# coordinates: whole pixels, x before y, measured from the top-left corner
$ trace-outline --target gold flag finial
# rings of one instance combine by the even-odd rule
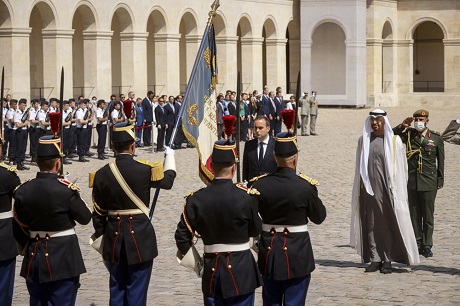
[[[208,25],[210,25],[212,24],[212,20],[216,14],[216,12],[220,5],[219,0],[215,0],[211,6],[211,10],[208,15],[209,15],[208,21]]]

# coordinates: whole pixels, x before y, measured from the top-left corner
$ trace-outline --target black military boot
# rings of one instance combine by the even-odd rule
[[[21,162],[19,162],[18,165],[21,165],[23,171],[24,170],[28,170],[31,168],[26,166],[25,166],[23,161]]]
[[[98,153],[98,159],[100,160],[104,160],[105,159],[103,155],[104,154]]]

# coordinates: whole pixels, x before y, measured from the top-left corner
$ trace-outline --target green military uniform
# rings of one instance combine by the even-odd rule
[[[418,246],[421,254],[427,257],[432,256],[431,249],[433,242],[432,238],[434,226],[434,204],[437,192],[444,184],[444,143],[439,134],[436,132],[427,128],[420,132],[413,128],[404,129],[398,126],[393,129],[395,135],[399,135],[406,146],[406,150],[408,161],[408,199],[412,223]],[[428,111],[422,110],[414,112],[414,117],[428,117]]]

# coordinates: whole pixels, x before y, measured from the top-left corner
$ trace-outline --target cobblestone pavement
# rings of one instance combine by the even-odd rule
[[[328,216],[323,224],[309,226],[317,267],[313,273],[306,303],[313,305],[339,305],[343,304],[364,305],[457,305],[460,300],[460,231],[458,207],[460,203],[460,181],[458,177],[460,170],[460,146],[445,144],[446,157],[445,186],[438,194],[436,202],[433,257],[428,259],[421,257],[421,265],[408,267],[395,264],[394,273],[387,275],[379,273],[364,273],[364,267],[354,249],[348,247],[351,191],[354,172],[356,144],[369,109],[328,109],[320,109],[317,126],[319,136],[300,137],[300,154],[299,171],[319,180],[319,194],[327,208]],[[202,305],[201,282],[195,275],[177,264],[175,257],[176,252],[174,233],[184,202],[184,195],[202,186],[197,170],[197,155],[195,149],[176,150],[178,176],[171,191],[161,191],[154,217],[154,224],[158,238],[159,256],[155,259],[148,297],[148,305]],[[77,305],[108,305],[108,274],[98,255],[88,244],[88,239],[92,232],[92,225],[76,227],[88,272],[81,277],[81,287],[78,293]],[[103,161],[92,159],[90,163],[75,163],[65,168],[73,179],[77,177],[82,190],[82,197],[91,205],[91,192],[88,186],[88,173],[104,165]],[[445,109],[430,109],[430,128],[442,132],[450,120],[460,116],[459,108]],[[28,296],[24,279],[18,276],[22,258],[18,257],[13,305],[28,305]],[[413,113],[414,107],[386,108],[390,122],[394,126]],[[156,161],[162,160],[162,154],[153,154],[143,147],[136,152],[140,158]],[[30,170],[19,172],[22,181],[35,176],[36,166]],[[256,297],[256,305],[262,305],[260,287]]]

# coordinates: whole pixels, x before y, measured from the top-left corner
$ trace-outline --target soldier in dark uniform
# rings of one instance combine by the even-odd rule
[[[165,172],[161,163],[140,162],[133,159],[135,148],[135,141],[134,126],[124,122],[114,125],[113,131],[112,146],[117,154],[115,162],[108,164],[97,171],[94,176],[93,190],[92,194],[94,203],[93,224],[95,231],[93,239],[97,241],[99,237],[103,236],[101,253],[105,264],[110,274],[110,305],[147,305],[147,292],[154,258],[158,255],[155,232],[148,215],[149,211],[150,189],[155,187],[165,189],[171,189],[176,175],[174,154],[174,150],[167,150],[164,165]]]
[[[296,136],[287,131],[277,135],[274,150],[278,168],[274,174],[255,177],[252,181],[252,188],[257,190],[257,197],[259,201],[259,212],[263,222],[262,232],[259,243],[258,265],[264,279],[263,295],[264,305],[304,305],[311,277],[311,273],[315,268],[313,253],[307,226],[310,221],[316,224],[320,224],[326,219],[326,210],[318,196],[317,181],[301,174],[297,176],[296,171],[298,152]],[[283,122],[287,122],[283,115]],[[292,124],[287,129],[292,129]]]
[[[0,163],[0,239],[1,243],[0,248],[0,300],[1,304],[7,306],[12,304],[13,291],[15,274],[16,257],[18,254],[15,240],[13,236],[12,225],[12,220],[13,216],[12,209],[12,199],[14,190],[20,184],[20,180],[16,173],[15,167],[11,167],[3,163]]]
[[[419,249],[419,253],[426,257],[432,257],[433,253],[431,249],[433,245],[433,241],[432,237],[434,228],[434,205],[437,191],[443,187],[444,183],[444,143],[440,136],[440,134],[427,128],[429,112],[426,110],[418,110],[410,117],[406,118],[402,123],[393,129],[395,135],[399,135],[406,146],[406,150],[408,161],[408,198],[411,217],[413,227]],[[414,121],[414,128],[409,127]]]
[[[249,196],[247,188],[239,184],[233,184],[232,179],[235,172],[235,144],[225,140],[220,140],[215,143],[212,155],[212,167],[215,177],[211,185],[188,196],[175,235],[176,243],[179,250],[178,258],[185,262],[188,252],[193,252],[192,245],[194,236],[200,235],[204,244],[204,267],[202,285],[205,305],[254,305],[254,292],[257,287],[261,286],[262,280],[255,260],[250,250],[249,239],[258,235],[261,230],[261,221],[257,212],[257,200]]]
[[[77,236],[74,229],[77,222],[81,224],[88,224],[91,220],[91,212],[80,196],[80,188],[74,184],[62,179],[58,175],[61,166],[60,153],[60,139],[49,135],[40,138],[37,150],[37,163],[40,170],[37,174],[36,178],[26,182],[17,188],[14,194],[15,199],[13,233],[24,256],[20,275],[26,279],[26,283],[30,296],[30,305],[74,305],[79,285],[80,274],[86,272]]]

